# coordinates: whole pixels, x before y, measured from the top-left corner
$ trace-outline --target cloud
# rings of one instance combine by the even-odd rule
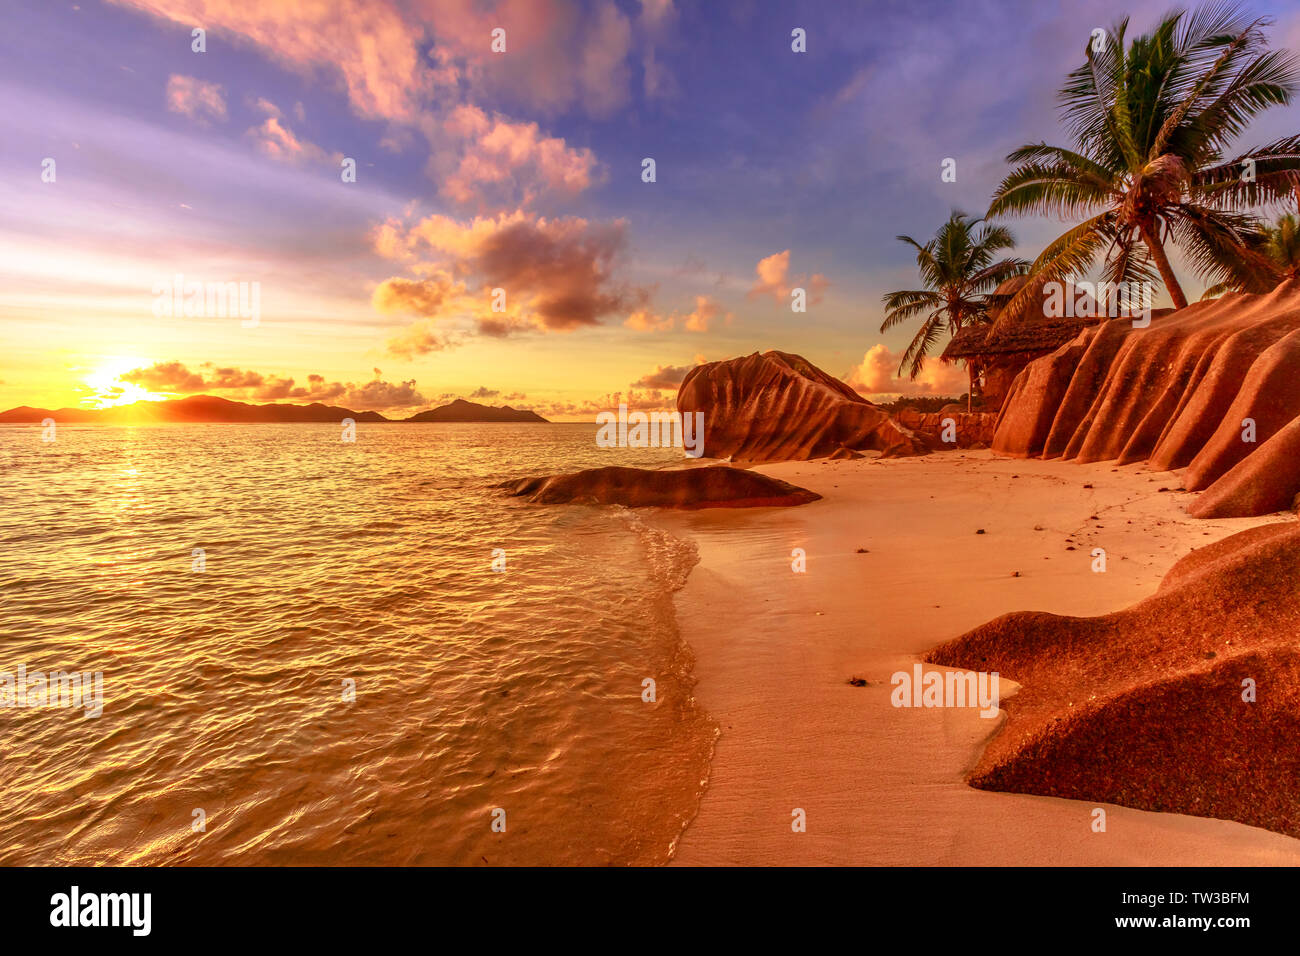
[[[936,396],[960,396],[968,389],[968,373],[954,364],[943,363],[934,358],[927,361],[916,381],[896,377],[900,356],[893,353],[882,343],[878,343],[866,352],[861,362],[852,369],[845,380],[850,386],[863,395]]]
[[[423,320],[412,324],[389,338],[387,345],[387,352],[396,357],[410,360],[431,352],[442,351],[460,344],[464,336],[438,328],[435,322],[430,320]]]
[[[533,408],[545,417],[592,417],[603,411],[617,411],[619,404],[625,404],[631,410],[676,410],[675,398],[658,390],[639,390],[635,387],[630,387],[627,392],[615,391],[595,399],[580,402],[564,401],[536,404]]]
[[[771,255],[759,261],[755,270],[758,280],[748,293],[753,296],[772,294],[779,300],[787,293],[781,290],[787,289],[786,280],[789,268],[790,249]]]
[[[486,117],[476,103],[533,110],[551,116],[578,109],[593,117],[608,118],[628,105],[636,32],[645,31],[650,44],[672,5],[653,4],[634,22],[613,3],[602,3],[593,10],[571,0],[499,0],[489,6],[472,0],[285,0],[254,5],[243,0],[114,0],[185,26],[202,23],[212,34],[233,33],[262,49],[268,56],[312,80],[337,76],[355,115],[390,123],[381,140],[384,146],[398,151],[414,141],[413,132],[423,133],[431,150],[430,172],[450,198],[487,201],[477,193],[482,186],[493,192],[524,181],[522,190],[509,201],[528,203],[542,186],[570,195],[589,184],[596,164],[589,150],[569,148],[561,138],[543,135],[535,124],[514,122],[495,112],[484,132],[461,111]],[[507,30],[507,52],[499,55],[490,49],[493,29]],[[660,69],[649,84],[657,89],[668,83]],[[301,107],[294,107],[299,123],[304,122]]]
[[[281,377],[272,375],[267,377],[261,386],[255,389],[252,394],[253,398],[268,401],[277,401],[281,399],[292,397],[303,398],[311,400],[322,400],[319,391],[299,388],[295,391],[299,394],[295,395],[294,380],[289,377]],[[336,394],[342,394],[340,389]]]
[[[615,410],[621,404],[626,404],[630,410],[674,409],[676,405],[675,397],[663,395],[659,390],[640,390],[630,386],[627,392],[612,392],[592,403],[600,409]]]
[[[673,329],[680,324],[684,330],[694,332],[707,332],[717,319],[721,318],[725,324],[730,325],[734,322],[734,314],[725,310],[716,300],[706,295],[695,296],[695,307],[693,311],[684,315],[676,311],[666,316],[658,314],[647,308],[639,309],[631,313],[623,323],[626,327],[639,331],[664,331]]]
[[[359,409],[411,408],[428,404],[427,400],[416,388],[415,379],[394,383],[374,379],[360,386],[347,385],[346,390],[341,396],[343,404],[349,407]]]
[[[480,386],[467,396],[471,399],[481,398],[485,399],[497,397],[500,393],[499,390],[489,389],[484,386]]]
[[[563,197],[574,196],[590,187],[597,177],[598,165],[591,149],[571,149],[562,138],[543,136],[537,123],[513,122],[499,114],[489,115],[477,107],[466,105],[454,108],[442,127],[459,146],[453,148],[453,155],[440,160],[435,156],[432,166],[455,164],[447,175],[437,176],[443,193],[455,201],[464,203],[483,199],[490,195],[528,205],[543,193]]]
[[[244,36],[282,62],[309,76],[319,69],[338,73],[355,112],[364,118],[411,121],[418,115],[422,101],[438,86],[454,83],[455,75],[435,70],[423,57],[419,46],[422,32],[415,23],[407,21],[393,3],[344,0],[323,3],[312,0],[282,0],[276,3],[248,3],[243,0],[116,0],[186,26],[201,24],[209,31],[209,45],[214,31],[229,31]]]
[[[329,153],[317,145],[297,136],[282,123],[278,115],[270,115],[261,125],[249,129],[247,133],[258,150],[273,159],[295,165],[312,162],[339,164],[343,158],[341,153]]]
[[[283,118],[283,113],[277,105],[273,102],[264,97],[250,98],[249,105],[255,110],[277,118]]]
[[[607,118],[629,101],[630,75],[628,64],[633,45],[632,23],[614,3],[602,3],[594,12],[573,0],[500,0],[490,8],[467,0],[414,0],[419,19],[435,36],[430,58],[478,97],[551,114],[577,109],[597,118]],[[498,27],[506,29],[507,53],[492,53],[490,46],[491,31]]]
[[[522,331],[565,332],[602,323],[606,318],[647,309],[654,289],[620,281],[615,272],[626,246],[626,222],[593,223],[581,218],[539,218],[518,209],[513,214],[462,221],[439,215],[430,216],[407,228],[392,220],[374,234],[375,250],[406,262],[425,278],[393,277],[379,284],[372,299],[377,311],[412,313],[426,320],[390,341],[390,352],[410,356],[445,347],[455,341],[455,332],[500,337]]]
[[[676,315],[661,315],[648,308],[634,310],[625,320],[624,326],[639,331],[664,331],[672,329],[676,323]]]
[[[661,100],[673,98],[679,93],[676,77],[661,63],[657,55],[659,47],[671,40],[671,29],[675,26],[677,13],[672,0],[641,0],[640,25],[647,38],[642,57],[643,85],[645,95],[648,100]]]
[[[191,372],[180,362],[157,363],[151,367],[133,370],[118,376],[123,381],[139,385],[150,391],[183,392],[200,392],[207,386],[201,374]]]
[[[584,107],[594,116],[609,116],[626,102],[629,71],[626,65],[626,60],[631,47],[631,23],[613,3],[600,5],[582,53],[580,82],[583,90]]]
[[[390,314],[401,313],[425,317],[435,317],[443,311],[444,306],[460,299],[465,294],[465,284],[457,282],[444,272],[439,272],[436,276],[422,279],[410,279],[399,277],[388,278],[379,284],[372,296],[372,303],[379,311]]]
[[[331,153],[299,136],[284,124],[285,115],[278,105],[263,96],[249,99],[250,108],[267,115],[262,123],[247,130],[246,134],[260,152],[276,160],[296,165],[311,162],[327,162],[337,165],[342,161],[342,154],[338,152]],[[300,122],[306,119],[301,103],[297,103],[294,111]]]
[[[734,315],[729,312],[724,313],[722,306],[710,297],[705,295],[700,295],[695,298],[696,305],[694,310],[684,318],[684,328],[689,331],[700,332],[707,332],[715,319],[722,317],[726,324],[730,325],[734,319]]]
[[[201,123],[205,123],[210,119],[224,122],[228,116],[223,87],[219,84],[204,81],[193,77],[173,73],[168,80],[165,92],[167,107],[170,111],[183,114]]]
[[[373,369],[375,379],[361,384],[329,382],[319,374],[308,374],[306,386],[296,385],[293,378],[228,367],[215,367],[208,363],[201,364],[197,372],[178,361],[171,361],[129,371],[118,377],[124,382],[136,384],[156,392],[185,395],[202,393],[233,392],[239,398],[266,401],[289,399],[299,402],[336,402],[352,409],[365,410],[404,409],[427,404],[427,399],[418,391],[414,380],[392,383],[382,380],[380,369]]]
[[[656,366],[655,370],[631,384],[631,388],[639,388],[663,390],[675,390],[681,383],[687,373],[691,370],[692,366]]]
[[[139,385],[151,391],[179,393],[196,393],[208,390],[258,389],[265,387],[268,381],[262,374],[229,367],[214,367],[208,362],[199,367],[205,372],[193,372],[180,362],[172,361],[130,371],[119,376],[122,381]]]
[[[755,267],[756,281],[749,291],[747,296],[754,298],[770,295],[779,303],[786,304],[793,288],[804,288],[808,295],[809,305],[822,302],[824,291],[830,283],[820,272],[807,277],[806,273],[790,280],[789,274],[791,250],[787,250],[762,258]]]
[[[591,223],[581,219],[553,220],[540,219],[533,222],[519,221],[503,225],[484,239],[468,262],[473,270],[481,273],[488,284],[529,296],[530,309],[544,327],[551,330],[569,330],[580,326],[597,324],[601,318],[616,312],[638,298],[638,290],[614,283],[611,266],[626,246],[625,222]]]

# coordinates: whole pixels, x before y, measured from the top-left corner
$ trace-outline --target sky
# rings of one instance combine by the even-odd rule
[[[10,0],[0,49],[0,406],[92,406],[205,393],[246,401],[321,401],[400,417],[456,398],[535,409],[553,420],[587,420],[613,406],[670,407],[681,376],[694,365],[772,348],[799,353],[873,397],[962,394],[965,370],[933,362],[915,383],[893,375],[913,328],[880,333],[882,293],[917,286],[915,257],[895,236],[930,237],[954,208],[981,216],[1014,148],[1032,141],[1064,142],[1055,94],[1094,30],[1127,15],[1141,30],[1169,8],[1146,0],[876,0],[861,2],[482,0],[114,0]],[[1247,6],[1274,19],[1273,44],[1300,50],[1300,7],[1274,0]],[[1065,227],[1047,219],[1010,219],[1019,255],[1031,259]],[[1244,135],[1242,145],[1263,143],[1296,130],[1295,107],[1267,112]],[[1175,253],[1173,261],[1191,299],[1202,290]],[[805,290],[806,312],[791,310],[794,288]],[[956,182],[941,179],[945,158],[956,160]],[[806,52],[792,50],[794,30],[804,30]]]

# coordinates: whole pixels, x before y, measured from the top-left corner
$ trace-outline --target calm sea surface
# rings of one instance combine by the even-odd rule
[[[354,443],[341,442],[339,425],[244,425],[60,426],[55,443],[42,443],[40,426],[0,426],[0,672],[102,671],[104,708],[97,719],[79,709],[0,706],[0,864],[614,864],[663,862],[695,812],[717,729],[691,696],[690,657],[675,628],[671,599],[696,559],[689,545],[649,528],[624,508],[539,507],[505,497],[489,485],[510,478],[610,464],[651,466],[680,462],[681,451],[595,448],[593,425],[382,425],[361,423]],[[656,703],[642,701],[644,679],[656,681]],[[493,549],[504,549],[505,572],[493,571]]]

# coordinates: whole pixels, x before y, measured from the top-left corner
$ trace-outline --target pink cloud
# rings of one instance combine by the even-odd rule
[[[472,106],[460,106],[453,110],[443,125],[460,145],[451,161],[455,163],[455,170],[442,179],[442,192],[458,202],[469,202],[481,197],[485,187],[503,197],[529,205],[541,191],[566,196],[576,195],[593,184],[598,165],[594,155],[588,148],[572,149],[560,138],[543,136],[536,123],[513,122],[497,113],[490,118],[484,111]]]
[[[660,390],[676,390],[692,366],[667,366],[657,365],[655,370],[639,379],[630,386],[634,388],[642,388]]]
[[[733,313],[725,312],[720,304],[710,297],[705,295],[696,296],[696,305],[694,310],[684,318],[684,328],[689,331],[698,332],[707,332],[714,321],[721,317],[726,324],[730,325],[734,319]]]
[[[816,304],[822,301],[825,290],[830,284],[824,275],[817,273],[810,276],[801,275],[792,279],[789,276],[791,249],[764,257],[755,267],[756,281],[747,294],[751,298],[771,295],[777,303],[788,304],[792,289],[797,287],[806,289],[809,304]]]
[[[364,117],[412,123],[430,102],[458,95],[461,90],[553,113],[577,107],[594,116],[607,117],[626,103],[630,78],[628,63],[633,47],[633,23],[613,4],[601,4],[594,15],[570,0],[499,0],[489,5],[473,0],[278,0],[274,3],[250,3],[245,0],[114,0],[178,23],[240,34],[300,72],[337,72],[356,113]],[[491,51],[491,32],[497,27],[507,29],[507,53],[496,54]]]
[[[623,323],[626,327],[643,332],[674,330],[679,324],[684,330],[692,332],[707,332],[719,318],[728,326],[734,322],[734,314],[726,310],[712,297],[698,294],[695,298],[695,307],[691,312],[684,315],[676,311],[666,316],[654,312],[647,308],[634,311]]]
[[[659,61],[657,48],[671,40],[671,32],[678,15],[672,0],[641,0],[640,26],[648,39],[642,56],[643,86],[646,97],[652,100],[670,98],[678,94],[679,88],[675,76]]]
[[[960,396],[968,389],[968,375],[964,369],[954,364],[947,364],[934,359],[926,362],[921,373],[916,380],[896,376],[900,357],[892,352],[882,343],[878,343],[866,352],[861,362],[852,369],[845,380],[855,390],[866,396]]]
[[[625,327],[644,332],[659,331],[666,331],[672,329],[676,322],[676,316],[672,315],[663,316],[648,308],[644,308],[633,311],[623,323]]]
[[[314,0],[281,0],[275,3],[249,3],[244,0],[116,0],[187,26],[200,25],[211,31],[228,31],[244,36],[290,66],[308,75],[319,68],[338,72],[355,111],[363,117],[410,121],[418,114],[421,101],[435,85],[435,72],[423,62],[418,45],[420,35],[392,3],[337,0],[325,4]]]
[[[424,321],[389,343],[395,354],[409,355],[444,347],[455,339],[438,336],[433,323],[447,323],[462,332],[499,337],[523,330],[564,331],[601,324],[609,316],[647,312],[653,289],[622,281],[616,273],[626,245],[626,222],[593,223],[581,218],[546,219],[517,210],[513,213],[462,221],[439,215],[429,216],[407,229],[394,220],[375,232],[376,247],[407,263],[420,278],[392,277],[376,288],[372,302],[379,311],[418,314]]]
[[[567,401],[556,401],[534,405],[535,409],[546,418],[592,418],[602,411],[617,411],[619,404],[626,404],[630,410],[675,410],[675,397],[656,389],[643,390],[632,386],[625,392],[619,391],[611,392],[598,398],[579,402]]]
[[[178,360],[133,370],[120,376],[122,381],[138,384],[157,392],[182,395],[223,392],[244,400],[274,401],[288,399],[298,402],[336,402],[349,408],[361,410],[405,409],[426,404],[428,400],[417,390],[415,380],[392,383],[382,380],[380,369],[373,369],[374,379],[362,384],[328,382],[319,374],[308,374],[306,386],[296,386],[294,378],[234,368],[217,368],[205,362],[194,372]]]
[[[342,157],[341,153],[329,153],[315,144],[300,138],[282,123],[279,115],[270,115],[261,125],[249,129],[247,134],[254,143],[257,149],[272,159],[296,165],[308,162],[329,162],[335,164],[341,163]]]
[[[607,117],[627,103],[630,80],[628,61],[633,44],[632,24],[614,3],[600,4],[593,13],[572,0],[501,0],[489,6],[472,0],[415,0],[414,6],[419,22],[431,32],[436,43],[430,56],[443,68],[451,69],[475,97],[482,96],[551,115],[577,108],[592,116]],[[495,55],[490,48],[491,31],[499,27],[506,30],[507,53]]]
[[[185,115],[202,123],[210,119],[224,121],[227,117],[227,109],[222,85],[179,74],[172,74],[168,80],[165,93],[168,110]]]
[[[473,0],[290,0],[257,4],[233,0],[114,0],[188,27],[200,23],[212,33],[209,43],[231,33],[262,48],[270,57],[311,78],[336,76],[357,116],[390,121],[380,145],[397,152],[410,146],[422,132],[431,150],[430,173],[450,198],[495,209],[530,203],[544,190],[571,197],[594,181],[597,163],[589,149],[568,147],[564,139],[543,134],[535,123],[516,122],[497,112],[489,118],[474,102],[484,100],[555,114],[577,108],[597,117],[609,116],[627,103],[635,31],[651,29],[665,13],[662,3],[634,22],[614,4],[601,4],[593,14],[571,0],[499,0],[489,5]],[[281,123],[259,127],[259,142],[275,144],[278,159],[293,155],[279,109],[270,115]],[[507,53],[497,54],[490,49],[493,29],[507,29]]]

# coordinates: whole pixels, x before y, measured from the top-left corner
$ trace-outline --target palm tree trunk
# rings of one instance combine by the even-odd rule
[[[974,368],[971,360],[968,359],[967,363],[968,369],[968,415],[972,412],[974,377]]]
[[[1187,306],[1187,300],[1173,271],[1160,239],[1157,235],[1154,227],[1143,224],[1139,227],[1143,239],[1155,261],[1165,286],[1173,301],[1176,309],[1181,309]]]

